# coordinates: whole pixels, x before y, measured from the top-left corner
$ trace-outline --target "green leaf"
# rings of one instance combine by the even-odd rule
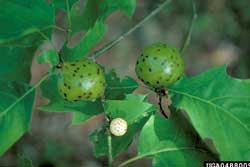
[[[112,136],[112,152],[113,156],[116,156],[123,151],[124,151],[128,148],[136,134],[142,127],[146,122],[152,113],[152,112],[156,110],[156,109],[153,105],[146,102],[145,101],[145,96],[141,95],[143,98],[137,95],[130,95],[124,100],[107,100],[104,104],[104,109],[106,114],[111,120],[115,118],[122,118],[127,121],[128,125],[128,129],[127,133],[123,136],[120,137]],[[93,142],[94,146],[94,154],[98,157],[107,155],[108,151],[107,139],[107,135],[105,131],[105,127],[102,128],[104,129],[94,131],[90,136],[90,140]]]
[[[103,109],[102,104],[100,99],[99,99],[94,102],[87,101],[83,102],[80,103],[79,108],[77,108],[77,112],[75,112],[73,113],[72,124],[75,125],[86,122],[88,120],[94,116],[95,116],[99,114],[103,113]],[[73,107],[75,108],[74,105]]]
[[[74,112],[73,114],[72,121],[72,125],[77,125],[85,122],[91,118],[93,116],[84,113],[82,112]],[[90,108],[93,107],[97,106],[95,105],[91,105]],[[95,111],[95,109],[94,109],[90,109],[88,110]],[[97,112],[96,114],[98,114]]]
[[[65,60],[78,60],[83,58],[103,37],[107,29],[106,25],[103,23],[106,17],[113,12],[117,10],[121,10],[125,14],[129,16],[133,14],[135,6],[135,0],[107,0],[101,1],[99,0],[87,1],[85,10],[79,16],[79,5],[77,2],[72,8],[71,15],[72,25],[72,29],[71,31],[72,35],[82,30],[87,30],[86,34],[81,40],[74,48],[69,48],[65,45],[63,48],[62,54]]]
[[[70,102],[64,101],[62,97],[60,95],[57,88],[57,75],[53,75],[55,76],[52,76],[41,85],[42,95],[44,97],[50,100],[49,104],[42,106],[39,107],[40,110],[54,112],[72,112],[77,114],[74,117],[72,123],[74,124],[78,124],[87,120],[90,118],[103,112],[103,108],[100,99],[97,100],[93,102],[94,101],[88,101]]]
[[[41,32],[49,37],[52,29],[51,26],[55,25],[54,24],[54,12],[53,8],[49,4],[42,0],[7,0],[9,1],[4,0],[0,0],[0,24],[1,22],[0,31],[0,45],[11,45],[15,44],[23,46],[29,46],[34,45],[40,43],[43,38]]]
[[[29,130],[34,103],[35,93],[34,91],[28,95],[11,109],[9,110],[5,110],[29,89],[28,85],[19,83],[13,82],[0,81],[0,136],[0,156],[1,156],[20,138],[25,132]]]
[[[170,118],[168,119],[159,116],[158,114],[151,116],[150,120],[146,123],[140,135],[138,146],[138,157],[150,157],[154,158],[154,167],[165,167],[172,166],[170,167],[180,166],[184,167],[186,166],[199,167],[203,165],[203,160],[211,160],[212,157],[208,151],[204,150],[203,146],[199,144],[197,139],[197,135],[190,124],[180,113],[172,113]]]
[[[102,22],[98,21],[97,21],[93,28],[89,29],[85,36],[81,39],[79,43],[75,44],[77,45],[73,47],[75,48],[67,48],[67,50],[63,51],[63,55],[65,60],[79,60],[86,56],[87,53],[102,39],[107,29],[107,28]]]
[[[235,79],[227,75],[226,71],[226,67],[218,67],[210,70],[198,76],[190,78],[186,77],[181,80],[171,87],[169,89],[172,100],[175,107],[186,111],[193,125],[203,139],[211,139],[214,147],[219,154],[221,160],[250,160],[250,106],[250,80],[245,80]]]
[[[107,86],[105,93],[105,98],[108,99],[124,99],[125,95],[133,92],[138,86],[137,82],[130,77],[125,77],[125,78],[121,80],[121,79],[117,77],[117,75],[114,70],[112,70],[106,74],[106,78]]]
[[[31,75],[30,69],[32,61],[36,47],[25,48],[13,47],[0,47],[0,52],[2,56],[0,63],[1,68],[0,69],[0,76],[2,80],[17,81],[25,82],[27,83],[30,81]]]
[[[51,2],[53,5],[55,9],[62,9],[67,10],[66,1],[67,0],[52,0],[52,2]],[[80,0],[68,0],[69,2],[69,9],[71,9],[72,5]]]
[[[38,62],[39,64],[46,63],[47,63],[53,66],[57,65],[59,62],[59,56],[57,52],[58,51],[52,50],[45,50],[41,52],[38,58]]]
[[[80,4],[75,3],[72,8],[71,12],[72,28],[72,35],[73,35],[78,32],[83,30],[87,30],[94,25],[97,20],[99,20],[104,21],[107,17],[109,15],[113,12],[119,10],[123,12],[126,15],[130,17],[133,15],[135,8],[136,4],[136,0],[88,0],[85,6],[86,7],[82,9],[77,6]]]

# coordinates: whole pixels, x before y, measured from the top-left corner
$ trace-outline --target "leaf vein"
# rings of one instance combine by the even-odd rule
[[[202,97],[192,95],[187,93],[178,91],[173,89],[167,89],[170,91],[174,92],[178,94],[182,94],[183,95],[192,98],[190,99],[195,99],[200,101],[204,103],[206,103],[214,107],[219,109],[224,112],[224,113],[228,115],[235,120],[248,131],[250,131],[250,129],[238,118],[229,112],[227,112],[225,108],[219,106],[211,101],[200,98]]]

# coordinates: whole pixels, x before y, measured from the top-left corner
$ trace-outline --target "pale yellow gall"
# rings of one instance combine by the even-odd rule
[[[110,132],[115,136],[123,136],[127,131],[128,126],[126,121],[124,119],[120,118],[116,118],[112,120],[110,124]]]

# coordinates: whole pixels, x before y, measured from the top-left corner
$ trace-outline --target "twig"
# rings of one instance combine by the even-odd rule
[[[68,32],[71,32],[71,25],[72,27],[71,18],[70,9],[69,4],[69,0],[65,0],[67,11],[68,26],[67,31],[67,41],[69,41],[70,37],[70,33]]]
[[[159,95],[159,100],[158,104],[160,108],[160,111],[165,118],[168,119],[168,117],[164,110],[162,106],[162,95]]]
[[[185,38],[183,39],[185,39],[180,50],[181,53],[183,53],[189,44],[190,43],[193,27],[193,25],[196,19],[197,19],[197,15],[196,6],[194,0],[191,0],[192,4],[192,18],[189,26],[188,31]]]
[[[107,134],[108,148],[108,163],[109,167],[112,167],[113,160],[112,151],[112,139],[111,134],[108,128],[107,130]]]
[[[67,32],[68,31],[63,28],[56,25],[53,26],[53,27],[58,30],[63,32]]]
[[[112,147],[112,140],[111,133],[109,128],[110,124],[110,118],[106,115],[105,117],[107,125],[106,126],[107,139],[108,149],[108,166],[111,167],[113,166],[113,162]]]
[[[159,6],[146,16],[139,22],[127,31],[123,33],[115,39],[112,41],[108,43],[102,48],[94,52],[91,56],[91,58],[95,59],[96,58],[105,52],[110,49],[123,39],[127,36],[134,32],[136,30],[140,27],[151,18],[161,11],[165,6],[171,2],[171,0],[166,0],[166,1],[159,5]]]
[[[5,114],[14,107],[30,93],[34,90],[44,81],[51,75],[49,74],[47,74],[32,87],[20,97],[13,103],[2,112],[0,113],[0,117]]]

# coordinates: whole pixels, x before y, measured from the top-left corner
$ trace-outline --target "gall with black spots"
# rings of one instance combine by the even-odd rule
[[[60,71],[58,82],[58,89],[61,95],[64,99],[64,100],[74,102],[72,101],[87,100],[94,100],[97,98],[102,96],[105,90],[106,84],[104,73],[102,67],[91,60],[87,59],[83,59],[85,60],[66,62],[64,62]]]
[[[137,60],[135,70],[138,77],[143,82],[150,87],[155,88],[163,88],[170,85],[176,81],[183,75],[184,71],[184,62],[179,52],[176,48],[161,43],[157,43],[149,46],[145,48]]]

